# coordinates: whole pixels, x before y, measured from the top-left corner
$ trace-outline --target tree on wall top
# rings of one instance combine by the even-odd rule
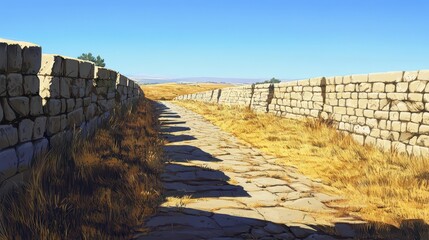
[[[78,59],[90,61],[95,63],[95,65],[101,67],[105,67],[105,64],[104,59],[99,56],[99,55],[96,57],[93,56],[92,53],[82,53],[78,58]]]
[[[272,78],[269,80],[263,81],[265,82],[259,82],[255,84],[273,83],[277,83],[282,82],[280,80],[273,77],[274,78]]]

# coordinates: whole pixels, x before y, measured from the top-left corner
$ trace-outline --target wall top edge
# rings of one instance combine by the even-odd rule
[[[33,43],[21,41],[12,40],[8,39],[0,38],[0,43],[6,43],[8,45],[18,45],[22,47],[37,47],[41,48],[41,46]]]

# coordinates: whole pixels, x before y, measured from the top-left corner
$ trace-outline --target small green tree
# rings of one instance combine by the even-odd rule
[[[102,59],[99,55],[96,57],[94,57],[92,53],[82,53],[78,58],[78,59],[90,61],[95,63],[95,65],[101,67],[105,67],[105,63],[103,57]]]
[[[280,83],[281,81],[280,80],[273,77],[274,78],[272,78],[269,80],[263,81],[265,82],[259,82],[255,84],[258,84],[273,83]]]

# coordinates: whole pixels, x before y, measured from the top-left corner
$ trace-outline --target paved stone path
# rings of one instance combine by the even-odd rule
[[[323,203],[337,198],[316,191],[315,188],[320,187],[322,183],[310,179],[298,173],[294,168],[277,165],[274,157],[268,156],[253,148],[248,144],[221,130],[196,113],[169,102],[163,102],[159,107],[163,133],[169,142],[165,148],[169,161],[162,176],[166,193],[166,201],[161,205],[159,213],[146,221],[146,226],[152,231],[147,235],[135,236],[139,239],[267,239],[342,239],[354,236],[354,231],[350,224],[354,219],[336,217],[336,211]]]

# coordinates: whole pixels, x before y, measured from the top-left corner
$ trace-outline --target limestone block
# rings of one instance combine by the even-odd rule
[[[11,96],[22,96],[23,94],[23,78],[21,74],[16,73],[12,73],[7,75],[7,91],[10,97]]]
[[[393,142],[392,143],[392,149],[396,150],[399,153],[406,153],[406,146],[405,144],[400,142],[395,141]]]
[[[364,109],[363,115],[364,113],[364,117],[371,118],[375,117],[374,116],[374,110],[372,110],[366,109],[365,111]]]
[[[418,75],[418,71],[408,71],[404,72],[403,80],[407,82],[413,81],[417,79]]]
[[[18,115],[22,117],[27,116],[29,115],[30,107],[29,102],[29,98],[27,97],[12,97],[14,98],[10,98],[9,101],[10,106]]]
[[[61,101],[61,113],[65,113],[67,109],[67,99],[63,98],[59,100]]]
[[[101,79],[109,80],[108,79],[110,78],[110,74],[109,70],[101,67],[95,67],[96,78]]]
[[[389,119],[392,120],[399,120],[399,112],[391,112],[393,111],[389,112]]]
[[[38,116],[43,114],[42,99],[40,96],[34,96],[30,97],[30,115],[33,116]]]
[[[39,75],[46,76],[63,76],[63,71],[64,73],[63,66],[63,57],[59,56],[60,55],[46,54],[42,54],[42,62],[41,67],[39,71]]]
[[[10,73],[17,73],[22,71],[22,49],[20,45],[16,44],[12,44],[7,46],[7,64],[8,68],[7,72]]]
[[[413,93],[419,93],[423,92],[426,87],[427,83],[427,81],[416,80],[409,83],[409,91]]]
[[[39,139],[43,137],[46,131],[46,127],[47,117],[43,116],[41,117],[39,117],[34,120],[33,135],[33,139]]]
[[[402,121],[410,121],[411,119],[411,113],[407,112],[400,112],[400,117],[398,118]]]
[[[377,139],[377,146],[385,151],[389,151],[391,150],[392,142],[389,140]]]
[[[6,75],[0,75],[0,97],[3,97],[7,95],[7,79]]]
[[[22,53],[22,72],[25,74],[37,74],[41,68],[42,54],[41,48],[38,46],[27,46],[23,48]]]
[[[393,72],[377,73],[373,73],[369,74],[369,82],[381,82],[385,83],[390,82],[401,82],[403,78],[404,72],[400,71],[401,72]]]
[[[61,115],[60,116],[60,127],[61,131],[62,131],[69,127],[68,122],[67,115],[65,114]]]
[[[32,141],[18,145],[16,148],[16,152],[18,157],[18,171],[22,172],[23,171],[29,169],[29,168],[31,165],[33,159],[34,149]]]
[[[34,141],[33,145],[34,151],[34,157],[37,158],[42,156],[48,152],[49,148],[49,141],[45,138],[44,138]]]
[[[371,145],[375,146],[376,144],[376,138],[369,136],[368,135],[365,139],[365,144],[367,145]]]
[[[421,123],[423,115],[423,113],[419,112],[421,113],[412,113],[411,116],[411,121],[415,123]]]
[[[75,104],[75,99],[71,98],[72,99],[67,99],[66,102],[67,107],[66,112],[70,112],[74,110]]]
[[[45,105],[44,106],[44,113],[48,115],[53,116],[57,115],[61,113],[61,100],[57,99],[48,99]]]
[[[79,61],[81,60],[70,58],[65,58],[63,59],[64,65],[64,75],[62,76],[76,78],[79,76]]]
[[[87,61],[80,60],[79,63],[79,76],[80,78],[89,79],[94,79],[95,67],[94,63]]]
[[[365,139],[363,135],[355,134],[351,134],[351,137],[358,143],[362,145],[364,144],[364,141]]]
[[[429,125],[422,125],[424,124],[420,125],[419,130],[419,134],[422,134],[429,135]]]
[[[351,78],[351,82],[354,83],[363,83],[368,82],[368,74],[363,74],[359,75],[352,75]]]
[[[91,92],[92,92],[94,87],[94,83],[93,79],[88,79],[90,80],[86,80],[85,89],[85,96],[88,96],[86,97],[90,96]]]
[[[352,92],[355,91],[356,85],[354,84],[347,84],[346,86],[345,84],[344,91],[348,92]]]
[[[385,83],[379,82],[375,82],[373,85],[372,91],[375,92],[385,92]]]
[[[429,147],[429,136],[427,135],[420,135],[417,140],[417,144],[421,146]]]
[[[393,100],[407,100],[408,96],[408,94],[404,92],[405,93],[387,93],[387,98]]]
[[[399,82],[398,84],[397,82],[396,88],[396,92],[403,93],[407,92],[408,91],[408,87],[409,83],[407,82]]]
[[[346,102],[346,106],[349,107],[357,108],[358,106],[358,100],[352,99],[347,99]]]
[[[344,90],[344,85],[336,85],[335,89],[337,93],[338,92],[343,92]]]
[[[34,75],[28,75],[23,77],[23,89],[24,95],[35,95],[39,93],[40,81],[38,77]]]
[[[91,105],[91,98],[89,97],[85,97],[87,98],[83,98],[83,107],[85,107],[89,106],[90,103]]]
[[[83,99],[79,98],[78,97],[75,101],[75,109],[77,109],[83,107]]]
[[[18,158],[16,153],[15,148],[9,148],[4,150],[0,150],[0,181],[2,181],[12,176],[17,172],[18,168]]]
[[[124,75],[119,74],[119,76],[116,81],[116,84],[119,85],[126,86],[127,82],[127,77],[123,76]]]
[[[419,124],[417,123],[409,122],[407,125],[407,131],[411,133],[418,133],[419,129]]]
[[[418,74],[418,75],[417,79],[422,80],[424,80],[429,81],[429,70],[420,70]]]
[[[8,147],[13,146],[18,143],[18,132],[16,128],[15,128],[11,125],[0,125],[0,149],[3,149]]]
[[[84,119],[83,108],[79,108],[67,114],[68,124],[71,128],[77,127],[80,126]]]
[[[33,132],[34,122],[29,119],[23,119],[19,124],[18,132],[19,134],[19,142],[26,142],[32,140]]]
[[[425,124],[429,124],[429,112],[425,112],[424,111],[423,116],[422,122]]]
[[[421,93],[409,93],[408,96],[408,100],[416,102],[422,102],[423,100],[423,94]]]
[[[70,92],[72,79],[71,78],[63,77],[61,78],[60,79],[60,97],[66,98],[70,98]]]
[[[0,73],[6,73],[7,71],[7,44],[5,42],[1,41],[0,42]]]
[[[40,78],[41,82],[40,83],[40,96],[43,98],[58,98],[60,95],[60,77],[44,76]]]
[[[370,130],[369,126],[365,126],[355,125],[353,129],[354,132],[358,134],[365,135],[365,136],[370,134]]]

